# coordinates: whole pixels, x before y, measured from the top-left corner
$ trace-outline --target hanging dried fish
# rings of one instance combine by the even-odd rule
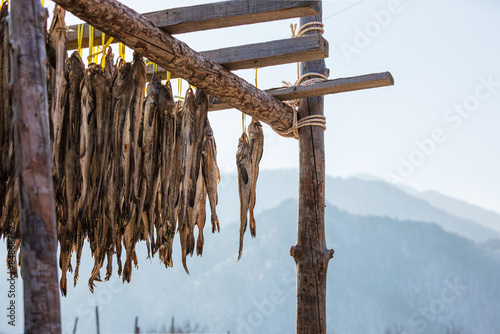
[[[217,185],[220,181],[220,174],[216,159],[217,151],[212,129],[207,118],[203,143],[202,160],[202,171],[206,189],[209,200],[211,211],[212,234],[216,230],[220,233],[220,227],[216,211],[216,207],[218,203]]]
[[[181,163],[181,188],[179,214],[179,232],[181,240],[182,257],[182,261],[185,271],[189,274],[186,263],[186,256],[188,252],[188,239],[190,231],[190,226],[188,214],[189,198],[191,189],[195,186],[192,181],[191,172],[194,159],[193,157],[194,153],[194,137],[193,133],[194,129],[194,119],[196,112],[195,96],[191,88],[189,89],[186,94],[182,112],[181,141],[180,159]]]
[[[62,104],[63,92],[64,87],[67,83],[64,78],[65,74],[66,55],[67,45],[67,30],[65,22],[65,10],[56,4],[54,10],[53,19],[49,30],[48,37],[47,55],[49,60],[49,73],[50,83],[49,81],[50,101],[49,120],[51,131],[52,152],[54,167],[55,184],[60,186],[63,176],[58,173],[60,170],[58,164],[61,160],[58,156],[61,137],[63,129],[63,108]]]
[[[263,153],[264,142],[264,138],[262,129],[262,125],[259,121],[252,117],[252,121],[248,128],[249,140],[250,144],[251,166],[251,176],[250,189],[251,187],[249,210],[250,230],[252,238],[256,236],[256,224],[254,216],[254,209],[256,201],[256,192],[257,182],[259,171],[259,166]]]
[[[66,67],[65,78],[67,85],[66,93],[63,99],[62,107],[64,107],[60,123],[65,125],[61,129],[61,137],[59,145],[59,156],[64,167],[60,170],[64,179],[63,185],[64,195],[63,202],[64,210],[62,210],[64,216],[58,218],[58,239],[61,247],[60,258],[60,266],[62,271],[60,283],[61,294],[65,297],[67,289],[66,273],[70,265],[71,255],[74,245],[78,238],[77,234],[82,225],[77,223],[76,216],[75,205],[79,195],[79,179],[81,172],[79,155],[81,112],[81,95],[80,86],[84,76],[85,71],[85,67],[77,52],[74,52],[71,56]]]
[[[165,245],[165,252],[163,256],[163,262],[169,267],[173,267],[172,258],[173,239],[177,230],[177,222],[181,205],[182,168],[182,161],[181,157],[182,147],[182,119],[183,107],[178,100],[174,109],[174,122],[175,126],[174,135],[174,149],[172,155],[172,161],[170,165],[171,172],[168,193],[168,215],[167,220],[169,228]]]
[[[239,250],[238,261],[241,257],[243,248],[243,239],[247,226],[247,218],[250,201],[251,185],[251,174],[252,176],[250,150],[247,134],[243,133],[239,140],[238,148],[236,156],[237,169],[238,173],[238,183],[240,202],[240,231]]]
[[[160,177],[161,181],[159,190],[160,200],[159,210],[161,218],[157,217],[157,221],[159,221],[159,227],[157,230],[157,246],[160,252],[160,259],[168,268],[169,262],[166,256],[168,246],[175,232],[175,228],[169,220],[169,205],[168,201],[171,184],[172,175],[174,171],[175,147],[175,129],[176,122],[175,118],[176,108],[170,83],[169,81],[165,86],[164,94],[160,94],[160,105],[164,105],[164,108],[160,115],[162,124],[160,136],[161,140],[160,171]]]
[[[151,248],[155,248],[149,243],[153,233],[154,215],[155,206],[157,195],[157,178],[160,170],[158,166],[159,164],[159,141],[158,141],[160,125],[160,114],[164,111],[160,109],[159,97],[162,87],[166,90],[162,85],[159,78],[153,76],[152,80],[147,89],[148,94],[145,102],[143,128],[142,145],[142,164],[143,174],[140,184],[140,197],[138,209],[137,225],[142,227],[142,235],[141,239],[146,240],[149,257],[151,254]],[[152,238],[150,243],[155,243]]]

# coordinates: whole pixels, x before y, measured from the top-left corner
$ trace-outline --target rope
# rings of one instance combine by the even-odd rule
[[[324,32],[324,25],[322,22],[314,21],[315,22],[310,22],[300,27],[296,32],[296,37],[300,37],[311,31],[319,31],[322,35]]]
[[[326,117],[322,115],[310,115],[298,120],[298,112],[297,108],[299,99],[284,102],[291,106],[294,112],[292,127],[286,130],[282,131],[274,129],[278,134],[284,137],[299,139],[299,134],[298,129],[308,126],[317,126],[326,131]],[[306,73],[299,77],[300,71],[298,62],[297,64],[297,79],[293,86],[308,85],[328,80],[328,77],[320,73],[310,72],[312,73]],[[301,26],[298,30],[296,24],[292,24],[290,25],[292,32],[292,37],[300,37],[311,31],[319,31],[322,35],[324,32],[324,24],[321,22],[311,22]],[[283,81],[284,85],[288,87],[292,86],[290,83]]]

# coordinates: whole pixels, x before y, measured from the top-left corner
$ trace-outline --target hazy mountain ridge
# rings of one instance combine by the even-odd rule
[[[328,204],[326,214],[327,246],[335,249],[335,254],[329,266],[327,292],[328,333],[345,334],[380,334],[395,324],[406,329],[408,333],[442,334],[450,323],[463,327],[465,332],[473,334],[492,334],[500,332],[500,324],[495,320],[500,311],[500,287],[497,283],[500,264],[487,252],[477,247],[470,241],[447,232],[435,224],[393,220],[386,217],[371,217],[353,216]],[[207,235],[203,259],[189,258],[190,277],[185,274],[180,264],[178,243],[176,243],[174,268],[167,270],[154,259],[152,265],[146,261],[145,247],[139,247],[140,270],[133,273],[132,282],[126,286],[115,282],[99,283],[93,296],[88,291],[85,278],[63,301],[63,314],[66,326],[71,325],[78,314],[82,328],[92,328],[94,321],[92,315],[93,307],[87,305],[89,298],[100,304],[101,322],[105,333],[118,333],[131,329],[135,315],[139,316],[140,324],[160,324],[175,315],[176,319],[190,319],[208,326],[213,333],[284,333],[293,333],[295,326],[295,264],[288,251],[296,239],[296,200],[288,200],[276,207],[257,216],[258,236],[252,240],[247,232],[242,260],[237,263],[238,224],[225,225],[220,235]],[[445,295],[454,302],[443,302],[443,291],[450,286],[456,286],[458,292]],[[82,271],[86,273],[92,268],[88,258]],[[429,309],[442,304],[443,308],[430,313]],[[108,294],[112,302],[103,302]]]
[[[448,231],[470,239],[476,242],[484,242],[490,239],[500,238],[500,233],[490,228],[486,227],[482,223],[451,214],[438,208],[428,201],[414,196],[394,186],[383,181],[371,180],[366,177],[362,179],[354,178],[343,179],[326,176],[326,200],[340,209],[355,215],[372,216],[385,216],[400,220],[409,220],[436,223]],[[274,207],[284,200],[290,198],[298,198],[298,171],[293,169],[287,170],[265,170],[260,173],[258,186],[257,207],[257,212]],[[220,197],[220,210],[228,214],[234,206],[238,206],[237,182],[236,175],[227,173],[222,175],[222,189]],[[462,202],[455,200],[458,212]],[[471,206],[479,212],[484,209]],[[500,221],[500,215],[491,214]],[[233,216],[232,220],[236,220],[237,216]]]
[[[334,259],[330,262],[327,290],[328,334],[381,333],[395,325],[405,328],[408,333],[442,334],[450,323],[464,327],[464,334],[491,334],[500,332],[498,321],[500,289],[497,283],[500,264],[495,241],[485,242],[479,247],[469,240],[447,232],[435,224],[376,216],[374,207],[381,210],[390,205],[403,204],[388,213],[409,216],[418,208],[428,208],[430,204],[416,198],[417,206],[410,205],[413,198],[409,195],[376,182],[350,179],[346,180],[327,178],[327,198],[361,214],[356,216],[328,204],[326,211],[327,247],[335,249]],[[252,239],[247,231],[242,260],[237,263],[239,207],[235,175],[222,175],[219,203],[221,233],[213,235],[206,230],[204,258],[188,258],[191,275],[187,277],[181,266],[179,241],[174,244],[174,268],[166,269],[155,258],[148,262],[144,244],[137,245],[140,271],[133,271],[131,283],[123,285],[116,275],[116,269],[110,282],[98,283],[94,295],[88,291],[87,282],[93,263],[87,246],[83,252],[81,278],[76,288],[69,289],[68,297],[62,299],[63,333],[71,333],[75,316],[79,317],[77,333],[95,332],[94,305],[99,305],[102,333],[116,333],[131,332],[135,316],[139,316],[139,324],[144,329],[168,323],[173,315],[179,322],[189,320],[207,325],[212,333],[292,333],[295,329],[295,265],[288,252],[296,239],[297,201],[288,197],[297,197],[297,171],[262,171],[259,185],[257,203],[257,239]],[[387,196],[388,191],[396,197],[402,193],[405,201],[395,202],[392,198],[367,201],[375,197]],[[459,293],[448,292],[444,301],[443,291],[453,285]],[[1,322],[0,331],[12,332]],[[1,280],[0,289],[6,290],[5,282]],[[22,286],[22,281],[18,281],[18,291]],[[18,319],[22,324],[22,313]]]

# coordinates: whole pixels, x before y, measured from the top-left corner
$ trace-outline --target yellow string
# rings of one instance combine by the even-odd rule
[[[87,59],[89,63],[93,62],[93,56],[94,50],[93,46],[94,34],[94,27],[89,25],[89,55],[87,58]]]
[[[182,78],[178,78],[178,95],[181,96],[182,90]]]
[[[255,87],[258,88],[258,68],[255,68]]]
[[[44,6],[44,0],[41,0],[41,4],[43,8]]]
[[[125,60],[125,45],[123,43],[119,43],[119,58],[121,58],[124,62]]]
[[[242,113],[242,129],[243,133],[247,134],[246,133],[246,128],[245,123],[246,119],[245,115],[246,117],[245,113]]]
[[[78,53],[80,57],[81,58],[82,58],[83,52],[82,45],[84,29],[84,24],[80,24],[79,26],[78,24],[78,29],[77,33],[78,39]]]
[[[168,70],[167,73],[167,80],[165,81],[170,82],[171,78],[171,74]]]

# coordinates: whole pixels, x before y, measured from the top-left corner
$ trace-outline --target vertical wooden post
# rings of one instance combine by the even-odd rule
[[[324,132],[321,127],[310,127],[299,128],[299,159],[299,202],[297,244],[291,248],[291,254],[296,263],[297,277],[297,317],[296,334],[326,334],[326,278],[328,262],[333,255],[333,250],[327,250],[325,239],[324,213],[325,203],[325,169],[324,146]],[[324,97],[315,97],[300,100],[298,119],[311,115],[323,115],[324,103]],[[315,72],[323,74],[327,72],[324,60],[301,62],[301,74]],[[323,20],[321,10],[319,14],[311,17],[301,18],[300,22],[301,26],[310,22]],[[317,1],[320,9],[321,9],[321,1]],[[316,30],[307,34],[317,34]]]
[[[100,328],[99,317],[98,306],[95,307],[96,319],[96,333],[99,334],[100,334]]]
[[[73,330],[73,334],[76,334],[77,329],[78,317],[77,318],[76,316]]]
[[[17,165],[16,170],[18,181],[22,267],[22,274],[24,285],[24,299],[25,333],[61,333],[59,292],[57,264],[57,249],[55,207],[53,191],[51,154],[49,130],[46,74],[47,66],[45,43],[47,12],[41,5],[40,0],[17,0],[10,2],[9,26],[11,47],[12,85],[12,96],[14,115],[14,142]]]

